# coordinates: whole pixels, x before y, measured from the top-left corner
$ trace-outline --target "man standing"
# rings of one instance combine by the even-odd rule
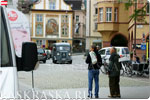
[[[95,98],[99,98],[99,70],[102,63],[101,56],[99,55],[95,45],[93,45],[92,44],[91,49],[87,57],[86,62],[88,65],[89,63],[88,67],[88,71],[89,69],[88,74],[88,97],[91,98],[92,98],[92,94],[93,80],[95,81]]]
[[[117,48],[112,47],[110,51],[111,55],[109,61],[110,61],[109,64],[109,69],[108,73],[109,77],[109,82],[110,92],[110,96],[107,96],[111,98],[117,98],[115,97],[121,98],[120,92],[120,88],[119,84],[120,80],[120,75],[121,63],[119,63],[119,58],[121,57],[117,54],[116,49]]]

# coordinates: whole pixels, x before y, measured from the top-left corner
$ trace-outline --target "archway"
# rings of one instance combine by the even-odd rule
[[[118,34],[114,36],[111,41],[111,46],[128,46],[128,41],[126,37],[120,34]]]

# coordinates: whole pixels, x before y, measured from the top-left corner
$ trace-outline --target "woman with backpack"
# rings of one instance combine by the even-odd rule
[[[86,62],[88,65],[88,97],[91,98],[92,98],[92,92],[93,80],[94,78],[95,84],[95,98],[99,98],[99,70],[102,63],[102,61],[101,57],[98,52],[95,45],[93,45],[92,44],[91,49],[87,57]]]

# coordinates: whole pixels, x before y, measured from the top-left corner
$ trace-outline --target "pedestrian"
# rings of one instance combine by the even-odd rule
[[[119,86],[120,79],[120,75],[121,63],[119,61],[120,56],[117,54],[116,49],[117,48],[113,47],[110,49],[110,53],[111,55],[109,61],[109,65],[108,72],[109,80],[110,94],[108,97],[113,98],[117,98],[115,97],[121,98],[120,91],[120,84]]]
[[[92,44],[91,49],[87,57],[86,62],[88,65],[88,97],[91,98],[92,98],[92,94],[93,80],[94,78],[95,84],[95,98],[99,98],[99,70],[102,64],[102,60],[100,55],[99,55],[95,45],[93,45]]]

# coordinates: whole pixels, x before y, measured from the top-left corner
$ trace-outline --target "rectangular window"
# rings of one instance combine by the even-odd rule
[[[68,19],[68,15],[62,15],[62,22],[64,23],[68,23],[69,17]]]
[[[111,22],[112,20],[112,8],[106,8],[106,22]]]
[[[49,5],[50,10],[55,10],[56,6],[55,7],[55,2],[50,2]]]
[[[114,21],[117,22],[118,22],[118,8],[115,8],[114,11]]]
[[[67,36],[68,32],[68,28],[63,27],[62,30],[62,34],[63,36]]]
[[[98,14],[98,10],[99,9],[95,8],[95,14]]]
[[[36,27],[36,31],[37,35],[42,35],[43,33],[43,28],[41,24],[38,24]]]
[[[103,8],[99,8],[99,12],[100,16],[99,14],[100,18],[100,22],[103,22]]]
[[[80,22],[79,21],[79,17],[80,16],[76,15],[76,23]]]
[[[42,22],[43,20],[43,15],[41,14],[37,14],[36,17],[36,21],[38,22]]]
[[[36,40],[37,46],[42,46],[42,40]]]

